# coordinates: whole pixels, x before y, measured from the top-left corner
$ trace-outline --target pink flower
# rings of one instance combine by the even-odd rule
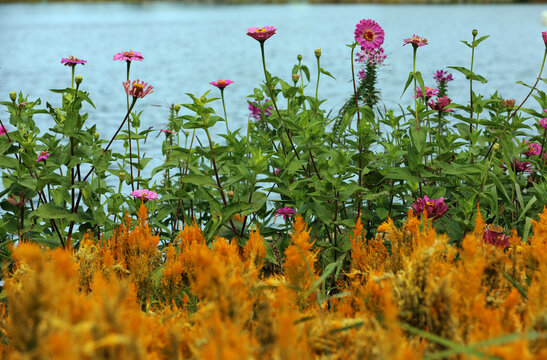
[[[546,129],[547,129],[547,118],[543,118],[543,119],[538,120],[539,125],[543,128]]]
[[[40,152],[38,156],[36,161],[39,162],[43,160],[45,162],[47,159],[51,154],[49,152],[45,151],[41,152]]]
[[[373,50],[379,48],[383,44],[384,40],[385,34],[382,28],[374,21],[370,19],[362,19],[357,25],[354,33],[355,39],[360,45],[362,50]]]
[[[265,116],[267,116],[271,115],[271,111],[268,110],[273,110],[273,108],[270,104],[267,109],[263,111],[259,108],[259,104],[255,102],[252,103],[254,104],[249,104],[249,109],[251,112],[250,116],[257,120],[261,120],[261,116],[262,112]],[[268,98],[265,100],[266,104],[269,100]]]
[[[440,218],[445,214],[448,209],[448,205],[444,202],[444,198],[442,197],[438,199],[429,199],[427,195],[422,198],[418,198],[415,203],[411,205],[412,209],[413,209],[417,216],[421,217],[421,215],[425,212],[428,218],[432,219],[436,219]]]
[[[250,36],[256,40],[260,42],[263,42],[275,34],[276,28],[272,26],[265,26],[261,28],[255,27],[251,27],[247,29],[247,35]]]
[[[428,102],[429,107],[433,110],[437,110],[443,112],[454,112],[454,110],[445,107],[447,106],[451,103],[452,99],[451,99],[447,96],[443,96],[445,97],[438,98],[436,103],[433,99]]]
[[[439,92],[439,90],[434,88],[430,88],[426,86],[425,89],[425,99],[428,100],[432,97],[438,94]],[[423,98],[424,96],[421,88],[419,86],[416,91],[416,97],[419,98]]]
[[[533,142],[529,143],[526,139],[525,144],[528,144],[528,150],[525,152],[523,153],[527,156],[541,155],[542,149],[541,145],[535,142]]]
[[[365,69],[362,70],[358,72],[358,77],[362,80],[364,81],[366,77],[366,73]]]
[[[141,53],[140,52],[129,50],[131,51],[123,51],[119,53],[114,54],[113,59],[114,61],[119,60],[134,61],[143,61],[143,57]]]
[[[543,31],[545,32],[542,32],[542,37],[545,44],[547,47],[547,31]]]
[[[171,135],[175,133],[174,132],[173,130],[165,129],[163,129],[159,130],[167,135]]]
[[[132,82],[129,80],[123,82],[123,84],[125,91],[128,95],[132,96],[135,98],[142,98],[148,94],[153,92],[153,87],[148,85],[147,83],[141,82],[138,78],[137,80]]]
[[[428,43],[427,39],[413,34],[411,38],[405,39],[404,38],[404,42],[403,46],[408,44],[412,44],[415,48],[423,46],[428,45]]]
[[[499,225],[494,224],[490,224],[486,226],[486,227],[483,233],[483,240],[487,243],[498,247],[505,248],[510,245],[508,236],[504,234],[504,228]]]
[[[234,82],[230,80],[218,80],[215,82],[210,82],[210,84],[215,86],[222,90],[223,89],[230,84],[231,84]]]
[[[439,84],[442,82],[446,83],[453,80],[452,74],[451,74],[446,71],[442,70],[439,70],[434,73],[434,80]]]
[[[367,49],[356,53],[356,62],[364,63],[372,65],[381,65],[386,57],[383,47],[378,47],[378,48],[370,50]]]
[[[273,173],[276,177],[281,171],[281,169],[275,168],[277,169],[274,169]]]
[[[284,208],[277,209],[275,212],[275,216],[283,216],[284,220],[286,220],[291,216],[295,214],[295,210],[289,207],[282,207]]]
[[[78,64],[80,64],[85,65],[85,64],[87,61],[76,58],[74,56],[70,56],[67,58],[62,58],[61,63],[64,63],[65,66],[70,66],[74,67]]]
[[[4,135],[8,133],[8,129],[2,125],[0,125],[0,135]]]
[[[512,160],[511,164],[511,168],[515,173],[524,172],[532,173],[531,167],[532,167],[531,163],[527,161],[520,161],[515,158],[515,159]],[[504,164],[499,166],[505,170],[507,170],[507,168]]]
[[[143,189],[139,190],[135,190],[129,194],[135,198],[139,198],[143,200],[145,202],[150,200],[156,200],[158,196],[159,195],[155,192],[147,189]]]
[[[26,106],[29,104],[26,102],[22,102],[18,104],[17,103],[17,108],[21,108]]]

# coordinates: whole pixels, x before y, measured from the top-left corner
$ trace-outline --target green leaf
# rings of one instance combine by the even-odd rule
[[[181,182],[187,183],[200,186],[204,186],[217,187],[216,183],[211,177],[199,174],[191,174],[181,177]]]
[[[330,74],[331,73],[327,71],[322,68],[320,68],[320,72],[336,80],[334,76]]]
[[[50,203],[46,203],[41,205],[35,210],[31,212],[30,217],[40,217],[46,219],[65,219],[69,221],[76,220],[76,215],[71,213],[67,209]]]
[[[410,71],[409,76],[406,83],[403,91],[401,95],[401,99],[402,97],[406,91],[408,87],[414,78],[414,74],[415,73],[411,72]]]
[[[525,290],[509,275],[503,271],[501,269],[500,271],[505,278],[517,289],[522,296],[523,298],[527,299],[527,295]]]

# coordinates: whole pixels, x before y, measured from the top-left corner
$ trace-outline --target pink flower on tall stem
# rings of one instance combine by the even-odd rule
[[[516,159],[513,159],[510,165],[511,169],[516,173],[525,172],[531,173],[533,172],[531,169],[532,165],[531,162],[527,161],[520,161],[515,158]],[[505,170],[507,170],[507,166],[505,165],[501,165],[499,166]]]
[[[131,51],[123,51],[119,53],[114,54],[113,59],[114,61],[118,60],[133,61],[143,61],[143,57],[141,53],[140,52],[129,50]]]
[[[256,40],[260,42],[263,42],[275,34],[276,28],[272,26],[265,26],[260,28],[258,27],[251,27],[247,29],[247,35],[250,36]]]
[[[412,44],[415,48],[423,46],[428,45],[428,43],[427,39],[413,34],[411,38],[404,39],[404,43],[403,46],[408,44]]]
[[[142,98],[146,96],[148,94],[153,92],[153,87],[148,85],[148,83],[142,82],[138,79],[137,80],[132,82],[133,81],[128,80],[124,82],[123,83],[124,88],[126,93],[131,96],[135,98]]]
[[[1,125],[0,126],[0,135],[6,135],[8,133],[8,129],[5,126]]]
[[[362,50],[373,50],[379,48],[383,44],[384,40],[385,34],[382,28],[374,21],[370,19],[362,19],[357,25],[354,33],[355,39],[360,45]]]
[[[446,107],[450,104],[452,100],[447,96],[443,96],[445,97],[438,98],[436,102],[433,99],[428,102],[429,107],[433,110],[437,110],[443,112],[454,112],[454,110],[447,108]]]
[[[547,48],[547,31],[543,31],[545,32],[542,32],[542,37],[544,42]]]
[[[174,134],[174,131],[169,129],[163,129],[159,130],[163,133],[164,133],[169,136],[170,135]]]
[[[250,116],[256,120],[260,120],[262,115],[269,116],[271,115],[271,110],[273,110],[273,108],[270,104],[266,110],[262,111],[260,108],[258,103],[254,102],[253,103],[248,105],[250,106],[248,107],[251,112]],[[268,98],[265,100],[266,104],[269,100]]]
[[[427,195],[422,198],[418,198],[415,203],[411,205],[412,208],[419,218],[425,212],[428,219],[436,219],[441,218],[445,214],[448,209],[448,205],[444,202],[444,198],[442,197],[438,199],[429,199]]]
[[[69,66],[74,67],[78,64],[80,64],[85,65],[85,64],[87,61],[80,59],[73,57],[75,56],[70,56],[67,58],[62,58],[61,63],[62,63],[66,66]]]
[[[504,229],[502,226],[494,224],[488,224],[484,230],[483,235],[483,240],[487,243],[498,247],[505,248],[510,245],[508,236],[504,234]]]
[[[43,160],[45,162],[50,155],[51,155],[50,153],[46,151],[41,151],[38,156],[36,161],[39,162]]]
[[[146,189],[141,189],[139,190],[135,190],[129,194],[135,198],[139,198],[145,201],[143,202],[156,200],[158,198],[158,194],[156,192]]]
[[[441,82],[445,82],[445,83],[453,80],[453,78],[452,74],[448,73],[447,71],[441,70],[437,70],[434,74],[434,79],[439,85]]]
[[[428,100],[439,93],[439,90],[435,88],[430,88],[426,86],[425,89],[425,97],[426,101]],[[416,97],[419,98],[424,98],[424,95],[421,88],[419,87],[417,87],[416,92]]]
[[[526,139],[525,144],[528,144],[528,150],[523,153],[527,156],[541,155],[542,149],[541,145],[535,142],[528,142]]]
[[[235,83],[231,80],[219,80],[215,81],[209,83],[212,85],[213,85],[222,90],[223,89],[227,86],[233,83]]]
[[[295,214],[295,210],[289,207],[284,207],[279,209],[278,208],[275,212],[275,215],[278,216],[283,216],[284,220],[286,220],[291,216]]]
[[[538,120],[539,125],[543,128],[546,129],[547,129],[547,118],[543,118],[543,119]]]

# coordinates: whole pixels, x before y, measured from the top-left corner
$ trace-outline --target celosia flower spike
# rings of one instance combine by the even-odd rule
[[[357,25],[354,33],[355,39],[360,45],[362,50],[373,50],[379,48],[383,44],[384,40],[385,34],[382,28],[374,21],[370,19],[362,19]]]
[[[265,26],[261,28],[255,27],[251,27],[247,29],[247,35],[250,36],[256,40],[260,42],[263,42],[275,34],[276,28],[272,26]]]
[[[215,81],[209,83],[212,85],[213,85],[222,90],[223,89],[227,86],[233,83],[233,81],[231,80],[219,80]]]
[[[135,98],[142,98],[148,94],[153,92],[153,87],[148,85],[148,83],[142,82],[138,79],[137,80],[132,82],[129,80],[123,82],[123,84],[125,91],[128,95],[132,96]]]
[[[62,58],[61,63],[62,63],[66,66],[70,66],[74,67],[78,64],[86,65],[84,64],[88,61],[76,58],[74,56],[70,56],[67,58]]]
[[[131,51],[123,51],[119,53],[114,54],[113,59],[114,61],[118,60],[133,61],[143,61],[143,57],[141,53],[140,52],[129,50]]]
[[[404,38],[404,42],[403,46],[408,44],[412,44],[415,48],[423,46],[428,45],[428,43],[427,39],[413,34],[411,38],[405,39]]]

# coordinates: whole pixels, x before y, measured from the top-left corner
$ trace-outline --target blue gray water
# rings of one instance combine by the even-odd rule
[[[121,83],[125,78],[125,63],[112,61],[113,53],[131,49],[142,52],[145,60],[132,66],[132,78],[144,79],[155,87],[155,92],[137,103],[137,110],[145,110],[142,117],[143,127],[151,126],[158,130],[166,126],[169,104],[190,102],[185,93],[201,94],[208,90],[219,92],[208,83],[221,78],[236,81],[225,90],[230,128],[246,127],[248,116],[246,98],[263,79],[258,42],[245,35],[247,27],[272,25],[278,28],[277,34],[266,42],[267,61],[270,72],[290,81],[290,73],[298,54],[303,54],[305,63],[312,69],[312,84],[308,89],[310,95],[314,93],[315,69],[314,49],[322,48],[321,65],[336,77],[336,81],[322,76],[319,96],[328,100],[323,107],[337,110],[352,91],[349,50],[345,45],[352,42],[355,23],[364,18],[375,19],[387,33],[384,45],[388,58],[380,73],[379,85],[382,90],[382,101],[388,107],[397,107],[398,102],[409,103],[410,91],[400,100],[402,89],[412,65],[412,51],[410,46],[402,47],[403,40],[414,33],[426,37],[430,45],[420,48],[418,54],[418,66],[427,85],[433,86],[432,72],[450,65],[469,66],[470,50],[458,40],[471,40],[471,30],[477,28],[480,35],[492,35],[476,51],[475,70],[490,81],[485,85],[475,84],[474,89],[487,95],[498,89],[505,98],[523,99],[527,89],[514,83],[519,80],[531,83],[536,79],[545,47],[539,33],[547,29],[541,23],[540,12],[547,9],[545,5],[237,5],[230,6],[190,5],[154,2],[142,4],[101,3],[97,4],[68,3],[0,5],[0,99],[7,100],[9,92],[15,90],[54,104],[59,104],[59,96],[47,91],[52,88],[63,88],[70,84],[70,68],[60,65],[61,58],[70,55],[87,60],[86,66],[77,66],[77,73],[85,77],[81,88],[88,91],[98,109],[90,109],[89,122],[96,122],[103,137],[109,138],[122,120],[126,101]],[[469,96],[468,83],[461,74],[455,73],[448,93],[456,102],[465,103]],[[147,142],[143,149],[159,161],[159,140]],[[221,102],[212,105],[222,114]],[[222,131],[225,124],[218,124],[216,131]],[[44,116],[44,126],[50,121]]]

